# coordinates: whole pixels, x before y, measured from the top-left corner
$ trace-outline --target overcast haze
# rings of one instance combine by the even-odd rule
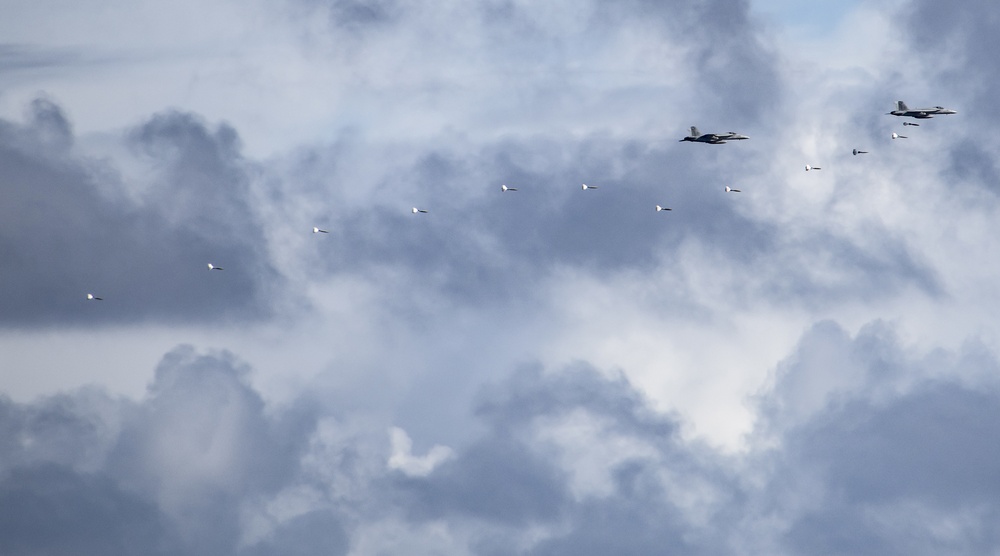
[[[995,92],[1000,84],[1000,4],[979,0],[947,8],[931,1],[633,0],[432,2],[344,0],[125,2],[7,1],[0,23],[0,554],[230,555],[986,554],[1000,551],[1000,279],[1000,179]],[[908,127],[888,113],[897,101],[958,110]],[[720,145],[679,142],[694,124],[703,132],[738,132],[751,138]]]

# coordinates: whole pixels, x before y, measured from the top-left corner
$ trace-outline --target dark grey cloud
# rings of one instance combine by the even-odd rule
[[[54,49],[44,48],[23,44],[0,43],[0,68],[3,68],[5,74],[12,71],[33,69],[64,65],[79,60],[79,53],[66,49]]]
[[[348,553],[350,546],[348,535],[339,517],[329,510],[316,510],[296,517],[281,525],[270,538],[240,553],[245,556],[341,556]]]
[[[797,350],[780,369],[776,386],[762,405],[763,422],[780,430],[781,448],[768,456],[775,465],[769,484],[760,494],[763,503],[791,523],[781,539],[790,553],[829,554],[974,554],[994,551],[1000,541],[990,525],[997,517],[998,447],[987,439],[997,436],[995,415],[1000,405],[1000,386],[994,378],[966,383],[952,378],[958,373],[986,376],[998,367],[995,356],[974,343],[953,354],[934,352],[919,357],[902,344],[893,326],[879,322],[868,325],[853,338],[834,322],[820,323],[804,336]],[[927,527],[944,519],[953,519],[948,528]]]
[[[244,499],[275,493],[295,475],[302,450],[315,422],[312,412],[293,411],[283,418],[267,416],[261,396],[247,384],[247,370],[229,354],[203,355],[186,346],[168,353],[157,369],[148,397],[128,418],[109,457],[108,466],[120,483],[163,504],[181,524],[188,542],[199,547],[200,553],[221,554],[231,550],[240,540],[240,505]]]
[[[40,99],[31,104],[31,119],[26,125],[0,121],[0,179],[6,198],[0,209],[0,253],[6,263],[0,268],[0,281],[10,294],[0,298],[0,323],[7,326],[100,323],[143,320],[200,321],[239,317],[250,318],[267,314],[266,288],[278,281],[278,274],[265,259],[259,220],[249,203],[250,170],[240,154],[236,132],[225,124],[214,130],[194,115],[166,112],[135,128],[129,139],[150,167],[153,177],[140,202],[119,192],[144,188],[124,183],[113,163],[75,155],[73,129],[66,114],[52,101]],[[88,291],[106,299],[101,305],[81,302]],[[207,273],[208,261],[228,269],[222,273]]]
[[[32,404],[3,403],[0,442],[4,450],[0,463],[0,546],[5,554],[34,554],[67,551],[83,554],[238,554],[243,533],[242,512],[298,480],[300,460],[317,421],[309,403],[286,409],[266,408],[259,394],[248,385],[247,369],[227,354],[202,355],[182,346],[164,356],[145,400],[138,402],[115,400],[93,389],[48,398]],[[274,534],[255,544],[254,555],[282,554],[285,541],[309,528],[309,534],[291,547],[306,555],[305,539],[342,553],[347,539],[338,516],[318,511],[278,525]]]
[[[925,122],[934,127],[944,124],[937,119],[957,119],[952,125],[962,125],[964,138],[947,146],[950,163],[942,177],[950,187],[969,183],[996,192],[998,185],[997,169],[989,154],[998,145],[986,130],[996,126],[998,117],[994,92],[1000,84],[1000,72],[993,61],[1000,48],[1000,39],[994,31],[1000,20],[1000,7],[993,3],[979,0],[963,4],[962,9],[942,10],[931,1],[912,0],[901,7],[900,29],[916,59],[922,62],[921,75],[934,97],[922,100],[913,99],[909,105],[943,105],[958,110],[959,115],[939,117]]]
[[[986,440],[998,435],[996,420],[988,418],[1000,409],[1000,389],[975,390],[952,383],[930,382],[899,398],[883,403],[856,399],[829,409],[789,435],[786,457],[797,457],[786,471],[791,476],[816,475],[826,492],[821,502],[795,519],[786,539],[792,551],[831,554],[943,553],[972,554],[994,551],[1000,542],[991,525],[1000,513],[996,503],[1000,472],[997,444]],[[942,531],[918,525],[947,516],[962,516],[955,531]]]
[[[81,474],[58,464],[43,464],[35,467],[15,469],[0,480],[0,552],[12,556],[25,556],[41,554],[78,554],[82,556],[115,555],[170,555],[183,553],[166,518],[155,505],[120,488],[111,477],[101,474],[95,475]]]
[[[24,404],[5,403],[0,437],[5,453],[0,480],[0,546],[13,555],[55,551],[76,544],[82,554],[344,554],[376,524],[399,518],[415,530],[447,524],[457,548],[480,554],[588,554],[673,552],[723,554],[762,550],[801,554],[987,553],[1000,544],[988,525],[996,519],[999,477],[995,416],[1000,407],[1000,388],[994,378],[976,386],[952,379],[956,372],[985,376],[999,368],[995,355],[974,343],[955,353],[914,354],[889,324],[874,322],[853,336],[834,322],[823,322],[808,331],[776,376],[776,387],[760,399],[761,434],[771,435],[744,455],[727,455],[682,436],[680,418],[657,409],[621,375],[609,377],[583,363],[554,372],[528,366],[482,389],[470,414],[482,431],[453,447],[454,455],[422,478],[387,468],[384,452],[373,453],[360,447],[374,431],[345,429],[337,441],[314,437],[320,406],[269,408],[248,381],[250,370],[228,354],[204,355],[182,346],[164,357],[145,400],[126,402],[89,390]],[[304,488],[313,493],[299,502],[301,511],[271,522],[248,543],[250,516],[281,495]],[[595,454],[605,469],[607,487],[580,492],[577,473]],[[306,458],[336,474],[336,479],[301,465]],[[951,519],[951,527],[926,527],[926,519]],[[344,461],[325,461],[332,454],[342,454]]]
[[[571,554],[644,553],[678,549],[691,553],[716,553],[721,546],[720,540],[692,525],[676,491],[663,481],[664,466],[682,482],[706,481],[725,500],[737,495],[735,482],[702,447],[681,442],[677,418],[652,410],[643,396],[622,377],[607,379],[591,368],[582,365],[559,372],[542,374],[538,368],[526,368],[483,392],[475,414],[489,426],[483,438],[460,450],[456,458],[439,466],[427,478],[398,478],[396,487],[407,493],[411,519],[420,521],[474,518],[508,533],[485,533],[473,544],[478,554],[511,553],[510,535],[532,526],[548,525],[558,532],[522,553],[533,554]],[[603,422],[608,435],[640,439],[658,452],[659,462],[644,458],[626,458],[611,470],[612,492],[606,496],[578,497],[570,493],[570,473],[546,444],[531,435],[542,423],[583,414]],[[601,438],[588,438],[588,442],[601,443]]]
[[[22,405],[0,398],[0,452],[4,453],[0,461],[0,473],[15,467],[26,466],[44,462],[73,467],[84,472],[103,468],[109,448],[114,443],[121,425],[121,415],[128,402],[112,398],[98,388],[86,388],[71,395],[61,394],[41,399],[32,404]]]

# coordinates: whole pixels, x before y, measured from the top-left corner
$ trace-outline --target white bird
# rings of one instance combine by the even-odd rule
[[[599,188],[598,187],[585,184],[582,184],[582,190],[595,189]]]
[[[739,189],[735,189],[728,186],[727,187],[726,185],[725,190],[728,193],[732,192],[736,192],[738,193],[742,191]]]
[[[318,233],[329,233],[328,231],[314,226],[312,229],[313,234]]]
[[[414,206],[411,210],[413,214],[422,213],[427,213],[428,211],[424,209],[419,209],[415,207]]]
[[[656,210],[657,212],[664,211],[670,211],[673,209],[669,208],[663,207],[659,205],[656,205]]]
[[[213,270],[225,270],[221,267],[216,266],[211,263],[208,263],[207,266],[210,271]]]
[[[88,300],[92,300],[103,301],[103,298],[99,297],[96,296],[90,293],[86,293],[86,297]]]
[[[895,140],[896,139],[900,138],[905,139],[909,137],[901,135],[900,135],[894,132],[893,132],[891,136],[891,138]]]
[[[518,191],[518,189],[516,188],[512,188],[502,184],[501,189],[503,192],[512,191]]]
[[[821,168],[819,167],[811,166],[807,164],[806,166],[805,164],[805,169],[806,171],[815,170],[821,170]]]
[[[867,154],[867,151],[857,150],[859,149],[853,149],[852,152],[853,155],[863,154]]]

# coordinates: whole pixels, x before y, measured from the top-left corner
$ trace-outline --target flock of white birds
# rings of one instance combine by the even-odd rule
[[[928,119],[937,114],[955,114],[956,111],[937,106],[932,108],[916,109],[908,109],[903,101],[897,101],[897,109],[886,114],[890,115],[922,119]],[[709,144],[723,144],[727,141],[719,139],[749,139],[729,131],[729,137],[707,134],[698,137],[697,128],[691,127],[692,135],[680,141],[699,142]],[[92,293],[86,293],[86,299],[92,301],[103,301],[103,298]],[[425,208],[411,207],[412,214],[424,214],[430,212]],[[207,262],[208,271],[223,271],[223,267]],[[502,192],[515,192],[519,189],[502,184],[500,188]],[[596,190],[599,186],[589,185],[584,182],[581,186],[582,191]],[[656,204],[655,212],[673,211],[671,208]],[[740,193],[741,189],[725,186],[724,191],[728,193]],[[821,167],[809,164],[805,164],[805,171],[821,170]],[[312,233],[329,233],[328,230],[313,226]],[[907,136],[892,132],[891,139],[907,139]],[[868,154],[868,151],[860,150],[856,148],[852,150],[852,155]],[[901,125],[917,127],[921,124],[906,121]]]

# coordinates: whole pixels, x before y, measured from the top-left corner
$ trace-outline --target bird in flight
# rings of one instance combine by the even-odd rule
[[[213,270],[225,270],[221,267],[216,266],[211,263],[209,263],[208,262],[207,267],[210,271]]]
[[[312,229],[313,234],[318,233],[329,233],[328,231],[314,226]]]

